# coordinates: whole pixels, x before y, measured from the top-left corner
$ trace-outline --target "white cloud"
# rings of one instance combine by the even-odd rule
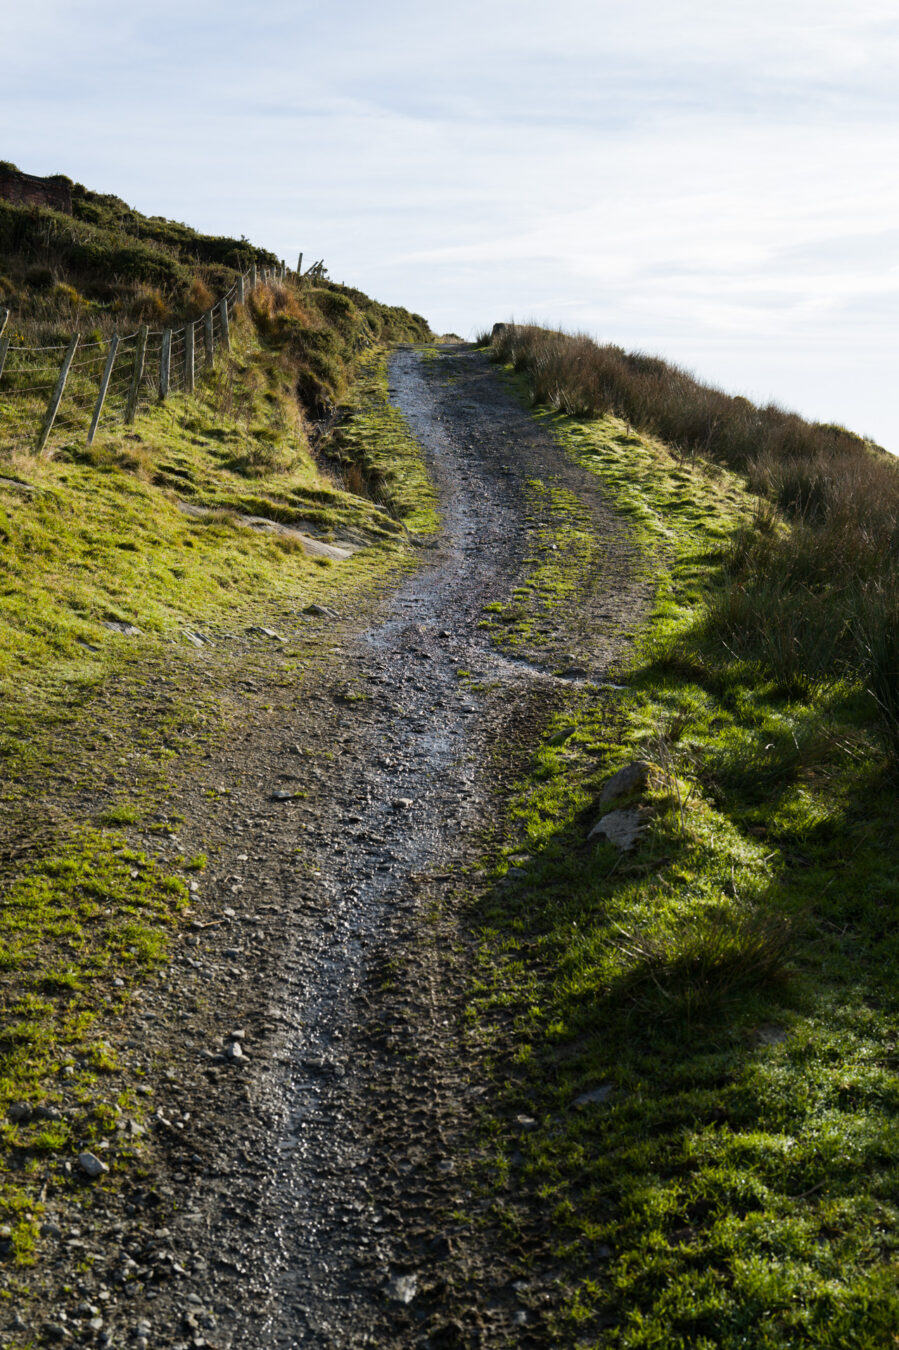
[[[5,127],[3,155],[36,172],[62,171],[141,206],[218,232],[245,233],[292,258],[299,247],[329,260],[333,273],[465,333],[512,313],[588,328],[607,339],[659,350],[717,378],[868,429],[899,450],[899,412],[892,408],[890,350],[896,348],[897,92],[899,17],[891,0],[754,0],[753,5],[725,6],[718,0],[591,0],[499,0],[428,7],[415,0],[305,2],[274,0],[254,11],[231,0],[159,0],[147,11],[102,0],[34,0],[0,17],[6,71],[0,102]]]

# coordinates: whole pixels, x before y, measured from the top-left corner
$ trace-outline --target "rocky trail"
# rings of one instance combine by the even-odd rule
[[[453,1216],[479,1203],[471,1182],[478,1104],[489,1089],[467,1037],[464,1008],[474,949],[465,902],[485,884],[479,861],[500,820],[510,784],[549,715],[577,681],[603,682],[648,600],[625,527],[604,505],[597,479],[569,462],[540,424],[520,407],[481,353],[454,347],[434,359],[405,347],[391,359],[391,395],[422,445],[440,494],[443,531],[419,553],[420,566],[367,614],[299,616],[296,630],[321,638],[323,657],[296,688],[273,641],[264,675],[233,659],[234,700],[250,691],[241,740],[219,747],[171,801],[186,821],[169,845],[173,853],[214,837],[222,841],[195,897],[193,924],[179,941],[171,974],[145,993],[123,1035],[132,1055],[162,1067],[154,1085],[146,1177],[94,1200],[79,1227],[50,1230],[45,1318],[38,1329],[8,1319],[2,1331],[17,1346],[34,1330],[43,1340],[116,1346],[310,1347],[547,1345],[543,1319],[552,1297],[539,1279],[511,1282],[504,1256]],[[538,557],[546,525],[530,487],[535,481],[576,498],[596,541],[595,554],[523,655],[503,655],[483,625],[485,605],[507,603]]]

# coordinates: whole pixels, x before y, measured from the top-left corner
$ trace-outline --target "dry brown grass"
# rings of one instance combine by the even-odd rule
[[[736,537],[725,567],[726,583],[705,624],[705,640],[760,665],[788,691],[803,691],[838,679],[861,680],[873,697],[887,749],[899,763],[899,584],[894,580],[899,562],[899,460],[840,426],[811,423],[772,404],[762,407],[698,382],[691,374],[658,358],[594,343],[590,338],[526,325],[505,325],[492,340],[493,355],[528,376],[533,401],[580,417],[614,413],[636,428],[664,440],[683,456],[702,455],[745,473],[749,487],[765,500],[754,524]]]

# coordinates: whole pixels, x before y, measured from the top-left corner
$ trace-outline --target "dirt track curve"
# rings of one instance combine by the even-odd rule
[[[240,784],[212,805],[186,784],[179,810],[226,840],[203,887],[211,903],[212,925],[182,945],[170,985],[144,1003],[152,1033],[168,1048],[170,1068],[157,1111],[154,1144],[161,1183],[94,1212],[104,1253],[79,1297],[90,1302],[108,1289],[98,1343],[113,1346],[355,1347],[546,1345],[539,1302],[527,1308],[509,1287],[500,1255],[475,1251],[449,1216],[466,1204],[472,1113],[485,1087],[464,1037],[464,1002],[470,939],[459,905],[514,770],[567,685],[553,670],[601,682],[647,599],[625,528],[604,504],[597,480],[567,460],[541,425],[520,407],[481,353],[459,347],[427,359],[412,347],[391,358],[391,395],[423,446],[440,494],[443,530],[412,576],[365,615],[303,619],[341,647],[297,695],[281,679],[265,713],[248,713],[243,743],[231,745],[203,770],[209,781]],[[580,576],[577,604],[541,635],[530,663],[503,657],[481,625],[487,603],[507,600],[528,571],[539,526],[526,485],[533,479],[574,493],[590,515],[601,563]],[[270,800],[274,785],[308,794]],[[218,1026],[217,1054],[208,1051],[211,1026]]]

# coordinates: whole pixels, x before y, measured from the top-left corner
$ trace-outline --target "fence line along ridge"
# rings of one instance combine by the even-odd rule
[[[202,350],[204,367],[212,366],[216,349],[230,350],[231,328],[235,308],[259,285],[288,279],[288,269],[283,261],[278,268],[260,268],[255,264],[240,274],[230,289],[203,314],[179,326],[155,330],[145,324],[127,336],[114,333],[109,341],[81,342],[81,333],[73,333],[67,343],[42,346],[13,345],[9,330],[10,310],[0,308],[0,398],[44,399],[44,408],[34,448],[43,454],[68,389],[70,402],[77,401],[83,411],[91,410],[86,440],[89,447],[94,441],[102,415],[113,410],[127,426],[132,424],[142,405],[164,401],[175,392],[193,393],[196,381],[198,345]],[[319,280],[327,273],[322,259],[303,272],[301,252],[295,278]]]

